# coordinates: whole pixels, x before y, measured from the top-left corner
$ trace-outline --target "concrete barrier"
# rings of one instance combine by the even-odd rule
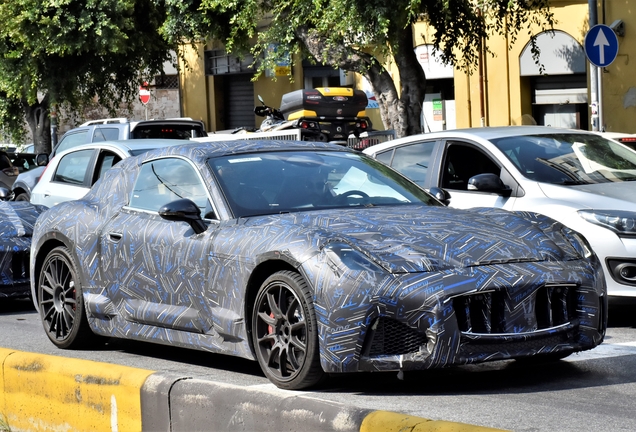
[[[281,390],[244,387],[202,380],[187,376],[159,373],[152,371],[105,363],[17,351],[0,348],[0,431],[82,431],[141,432],[160,431],[172,432],[213,431],[304,431],[371,432],[375,431],[450,432],[493,432],[497,429],[452,422],[430,420],[399,413],[364,409]]]

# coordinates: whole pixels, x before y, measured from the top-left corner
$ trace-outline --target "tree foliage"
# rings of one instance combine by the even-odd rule
[[[162,3],[151,0],[13,0],[0,2],[0,121],[15,140],[22,138],[24,120],[31,127],[37,152],[50,152],[50,128],[49,109],[56,104],[64,104],[71,108],[76,108],[97,97],[101,105],[111,110],[123,101],[131,101],[137,94],[139,83],[162,71],[164,61],[170,60],[170,46],[160,34],[158,29],[167,21]]]
[[[512,44],[520,32],[525,31],[532,37],[531,26],[544,30],[553,27],[553,16],[548,7],[549,0],[165,0],[168,18],[162,30],[167,39],[173,42],[195,42],[205,38],[215,38],[224,42],[228,51],[238,53],[251,50],[256,58],[264,58],[259,64],[260,71],[271,66],[278,56],[290,53],[341,69],[362,74],[368,79],[378,100],[383,121],[387,128],[395,129],[400,136],[419,132],[422,104],[425,94],[426,78],[413,50],[414,40],[413,25],[419,22],[428,23],[433,35],[427,40],[446,62],[469,71],[475,67],[481,49],[488,51],[483,42],[493,35],[505,33]],[[399,90],[384,65],[394,64],[399,73]],[[277,50],[267,50],[271,43],[279,44]]]

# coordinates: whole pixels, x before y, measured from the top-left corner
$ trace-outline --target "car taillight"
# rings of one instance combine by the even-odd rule
[[[624,143],[636,143],[636,137],[624,137],[619,139],[619,142]]]
[[[362,129],[364,130],[368,128],[368,123],[366,121],[362,120],[362,121],[357,122],[356,125],[357,128]]]
[[[2,169],[2,170],[4,174],[11,177],[18,176],[19,174],[19,169],[16,167],[10,167]]]
[[[316,129],[317,127],[316,122],[302,121],[300,123],[300,127],[303,129]]]

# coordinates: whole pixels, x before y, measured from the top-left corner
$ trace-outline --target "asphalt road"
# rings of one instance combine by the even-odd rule
[[[367,373],[332,377],[323,387],[303,394],[366,408],[396,411],[427,418],[447,420],[520,431],[636,431],[636,304],[610,307],[610,326],[604,343],[593,350],[571,356],[563,361],[547,364],[530,364],[523,362],[507,361],[406,374],[403,381],[394,373],[371,374]],[[112,340],[102,349],[95,351],[63,351],[54,347],[44,334],[38,316],[28,300],[4,300],[0,300],[0,347],[106,362],[247,386],[276,389],[263,375],[256,362],[190,350],[128,341]]]

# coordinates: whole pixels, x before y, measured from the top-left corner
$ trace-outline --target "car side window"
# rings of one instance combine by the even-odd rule
[[[52,178],[52,182],[64,183],[74,185],[83,185],[87,172],[89,168],[89,164],[94,152],[91,148],[86,150],[74,151],[63,156],[60,160],[56,170]]]
[[[113,140],[119,140],[119,129],[110,127],[96,127],[93,136],[92,141],[97,142]]]
[[[475,147],[466,144],[453,142],[447,146],[443,169],[441,173],[442,177],[441,183],[443,188],[458,190],[467,190],[468,180],[472,177],[478,174],[491,173],[501,176],[501,168],[486,154]]]
[[[391,166],[391,162],[393,157],[394,151],[395,150],[391,149],[390,150],[379,153],[375,156],[377,160],[387,165]]]
[[[427,141],[403,146],[395,148],[395,152],[391,162],[392,167],[422,187],[425,187],[426,173],[427,175],[431,155],[435,146],[435,141]]]
[[[58,144],[55,149],[55,153],[59,153],[63,151],[88,142],[88,129],[86,129],[69,134],[64,136]]]
[[[93,184],[109,169],[121,160],[120,156],[112,152],[106,150],[102,150],[100,154],[97,162],[96,167],[91,184]]]
[[[152,211],[157,211],[164,205],[172,201],[183,198],[188,198],[195,202],[204,214],[211,209],[207,194],[206,188],[193,166],[185,160],[177,158],[164,158],[147,162],[142,166],[134,187],[130,201],[131,207]]]

